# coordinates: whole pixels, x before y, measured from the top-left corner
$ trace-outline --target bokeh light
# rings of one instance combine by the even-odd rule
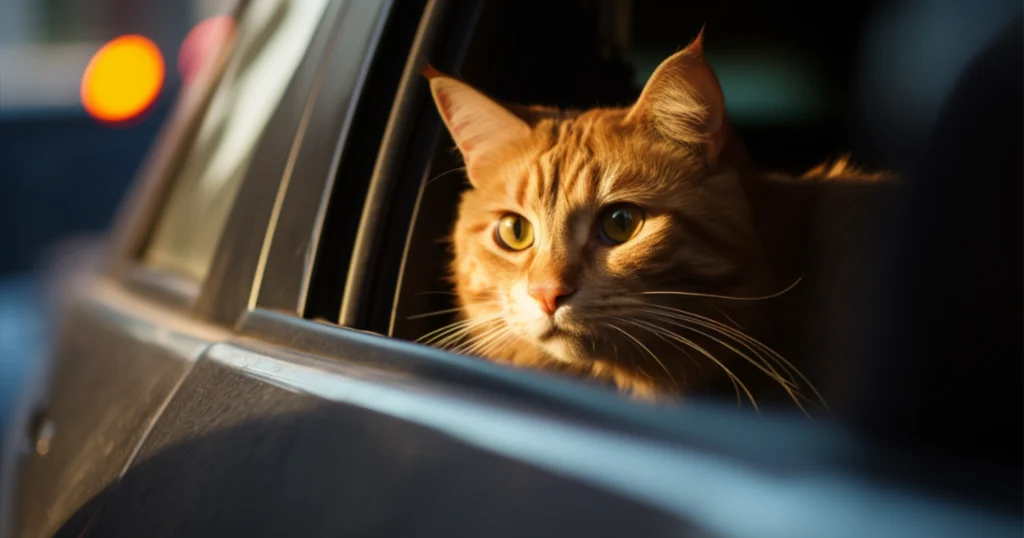
[[[87,66],[82,79],[81,94],[83,106],[92,117],[104,122],[118,122],[134,118],[146,110],[156,99],[163,85],[165,74],[164,59],[158,47],[149,39],[140,35],[125,35],[110,41],[95,53]]]
[[[234,31],[234,19],[229,16],[214,16],[202,20],[191,29],[184,39],[179,50],[178,59],[178,68],[184,82],[188,83],[215,58]]]

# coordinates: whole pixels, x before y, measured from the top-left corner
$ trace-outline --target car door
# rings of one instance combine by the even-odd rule
[[[61,282],[66,305],[58,321],[60,329],[48,375],[25,404],[19,424],[5,448],[0,529],[12,536],[49,536],[124,472],[162,409],[208,345],[230,338],[230,327],[210,305],[222,305],[225,311],[245,300],[253,277],[260,241],[245,243],[254,230],[266,228],[293,140],[301,130],[302,105],[313,90],[325,47],[332,41],[338,3],[297,4],[306,19],[289,19],[277,3],[263,3],[257,18],[241,9],[238,33],[223,62],[184,94],[141,173],[137,189],[126,203],[108,251],[100,263],[77,268]],[[219,206],[206,208],[206,214],[186,215],[196,207],[182,193],[198,175],[195,170],[182,170],[182,165],[204,165],[223,158],[232,151],[237,178],[223,190]],[[203,245],[154,246],[155,229],[188,219],[203,230]],[[173,255],[154,262],[153,249],[183,254],[178,260],[205,249],[214,255],[206,256],[210,271],[179,271]],[[252,92],[252,75],[277,75],[281,80],[273,94]],[[237,112],[257,101],[267,108],[257,122]],[[276,72],[257,74],[276,54]],[[282,58],[280,52],[291,38],[291,56]],[[220,149],[198,156],[197,149],[215,147]],[[250,129],[251,136],[238,137],[240,127]],[[169,208],[175,195],[183,202]]]

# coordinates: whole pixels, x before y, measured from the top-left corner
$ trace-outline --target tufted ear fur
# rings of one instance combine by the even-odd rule
[[[725,108],[723,95],[717,77],[703,57],[703,29],[691,44],[662,62],[649,79],[640,97],[627,116],[627,122],[648,122],[664,137],[682,144],[698,145],[705,150],[705,159],[712,166],[716,164],[724,143]]]
[[[478,170],[493,160],[499,152],[511,145],[522,143],[530,136],[530,127],[524,120],[500,104],[468,85],[444,74],[428,65],[421,72],[428,80],[436,106],[448,130],[464,158],[469,179],[476,186]]]

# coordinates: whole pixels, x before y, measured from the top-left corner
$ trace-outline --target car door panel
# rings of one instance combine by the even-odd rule
[[[86,525],[138,450],[154,421],[201,351],[210,342],[231,340],[229,328],[239,318],[249,300],[255,274],[261,274],[270,243],[285,189],[281,169],[291,174],[299,149],[306,146],[293,139],[309,125],[319,126],[321,116],[310,122],[313,87],[326,91],[344,89],[333,109],[331,126],[343,121],[354,109],[344,103],[356,95],[357,81],[337,72],[325,78],[330,49],[347,55],[333,64],[363,75],[368,62],[361,47],[373,48],[391,1],[356,2],[330,1],[295,77],[270,122],[251,174],[244,183],[221,240],[210,277],[199,283],[140,267],[137,257],[154,218],[158,218],[172,165],[148,167],[140,179],[140,187],[120,223],[108,276],[67,292],[81,304],[67,311],[55,351],[54,378],[47,391],[54,396],[52,408],[40,413],[30,438],[38,436],[45,449],[9,464],[12,477],[3,483],[17,501],[9,507],[0,502],[4,513],[18,514],[17,519],[0,516],[0,534],[11,531],[14,536],[51,536],[58,527],[75,528]],[[315,165],[318,173],[305,173],[290,184],[299,192],[320,195],[333,152],[320,150],[314,159],[303,159],[303,167]],[[202,107],[186,106],[171,123],[155,152],[158,157],[174,157],[169,149],[191,133],[181,122],[194,123]],[[16,444],[37,444],[37,439],[19,439]],[[333,144],[333,140],[312,140],[320,146]]]
[[[92,519],[78,518],[60,534],[95,536],[672,536],[901,537],[1016,536],[1020,522],[937,497],[924,497],[885,478],[866,476],[849,456],[866,453],[856,441],[825,429],[818,435],[792,435],[766,424],[719,416],[726,424],[708,424],[717,412],[696,407],[673,417],[691,432],[688,436],[634,434],[610,416],[604,422],[582,418],[565,405],[497,393],[415,372],[384,370],[347,359],[345,349],[332,358],[314,356],[247,339],[209,347],[163,412],[121,481],[102,496],[103,508]],[[387,351],[393,359],[421,360],[427,352],[407,343]],[[762,460],[728,455],[716,447],[735,443],[768,455]],[[846,457],[837,457],[836,441],[848,448]],[[339,344],[350,330],[336,329]],[[487,371],[468,376],[486,378]]]
[[[66,315],[63,332],[53,356],[57,357],[50,393],[53,397],[40,413],[29,443],[35,448],[27,457],[19,477],[18,536],[50,536],[89,499],[117,480],[167,400],[207,342],[217,331],[187,322],[131,296],[108,282],[90,282],[91,293],[71,306]]]
[[[451,415],[454,409],[468,410],[478,405],[485,412],[493,406],[406,375],[292,353],[266,345],[226,344],[212,346],[196,365],[159,420],[137,457],[95,520],[88,527],[90,534],[109,536],[537,536],[707,535],[656,507],[515,457],[515,450],[497,450],[488,442],[474,442],[464,418]]]

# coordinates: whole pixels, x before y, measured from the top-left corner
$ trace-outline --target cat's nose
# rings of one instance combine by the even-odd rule
[[[535,299],[543,311],[549,316],[553,316],[558,307],[562,305],[576,290],[563,286],[538,285],[529,287],[528,294]]]

